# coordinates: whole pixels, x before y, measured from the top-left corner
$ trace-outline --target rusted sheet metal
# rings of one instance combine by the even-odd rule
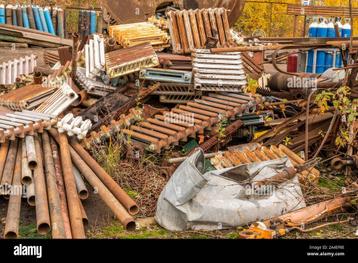
[[[26,75],[30,74],[34,72],[34,69],[37,65],[37,58],[34,54],[22,57],[4,62],[0,65],[0,85],[10,85],[15,83],[18,77],[22,75]]]
[[[240,92],[243,87],[247,85],[247,82],[241,52],[230,52],[218,54],[212,54],[209,49],[197,49],[192,53],[193,59],[194,85],[196,89],[208,91],[217,91]]]
[[[236,22],[238,18],[241,13],[244,6],[245,0],[199,0],[179,0],[169,1],[165,0],[143,1],[123,0],[119,1],[115,0],[104,0],[102,2],[105,8],[117,23],[123,24],[126,23],[132,23],[145,21],[149,17],[155,15],[158,10],[162,10],[169,6],[182,8],[187,9],[195,9],[222,7],[228,9],[228,22],[232,25]]]
[[[109,30],[109,35],[113,38],[123,47],[130,47],[145,43],[150,43],[156,51],[160,51],[169,46],[169,35],[164,31],[159,28],[152,23],[146,22],[140,23],[125,24],[110,26],[108,30]]]
[[[264,70],[263,65],[262,67],[263,61],[262,52],[255,52],[253,56],[252,56],[247,52],[243,52],[242,54],[241,52],[243,64],[245,73],[249,75],[251,78],[256,79],[256,80],[260,78]]]
[[[250,97],[245,95],[228,94],[223,95],[215,94],[210,94],[199,99],[187,102],[186,105],[181,105],[161,114],[157,114],[151,118],[148,118],[136,125],[132,125],[127,129],[122,129],[123,133],[131,137],[131,141],[138,141],[139,144],[154,152],[161,152],[161,150],[181,141],[187,141],[188,137],[195,137],[198,135],[203,134],[205,129],[209,129],[219,122],[221,117],[232,118],[250,108],[255,106],[259,98]],[[160,136],[152,131],[159,133],[166,136]],[[165,128],[165,133],[161,128]]]
[[[247,147],[245,146],[236,147],[238,148],[231,147],[230,150],[219,154],[210,160],[212,164],[216,169],[220,169],[237,166],[238,165],[251,163],[256,162],[261,162],[280,158],[288,156],[293,165],[303,164],[304,160],[302,159],[292,151],[283,145],[276,146],[272,145],[269,147],[261,146],[258,144],[252,144]],[[315,182],[319,179],[320,173],[317,169],[313,168],[308,171],[304,171],[298,175],[302,181],[310,180],[311,182]]]
[[[184,10],[180,11],[170,11],[167,13],[169,20],[169,29],[174,53],[181,54],[190,53],[196,49],[203,48],[206,46],[208,39],[211,40],[213,38],[218,40],[217,47],[229,47],[235,45],[231,36],[227,13],[227,10],[223,8],[217,8],[209,9]]]
[[[46,88],[41,85],[28,85],[23,87],[22,87],[0,96],[0,106],[4,106],[9,108],[13,110],[17,110],[32,109],[40,105],[50,95],[56,91],[52,88]]]
[[[118,50],[110,52],[106,54],[106,71],[110,78],[114,78],[130,74],[131,73],[139,71],[144,68],[148,68],[155,67],[159,65],[159,60],[152,46],[148,44],[144,44],[133,47]]]
[[[189,56],[178,55],[166,53],[157,53],[161,67],[166,69],[179,70],[185,70],[192,71],[192,58]]]
[[[32,135],[36,132],[41,132],[45,129],[53,126],[57,124],[57,119],[51,116],[43,114],[38,114],[33,112],[25,111],[20,112],[0,112],[0,142],[2,143],[8,140],[14,140],[16,137],[23,138],[27,135]]]

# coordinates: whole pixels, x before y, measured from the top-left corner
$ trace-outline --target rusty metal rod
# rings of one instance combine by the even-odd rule
[[[21,202],[22,195],[21,174],[21,170],[22,148],[22,142],[18,146],[16,159],[16,163],[14,171],[12,186],[8,207],[5,226],[4,235],[5,238],[17,238],[19,234],[19,224],[20,220]]]
[[[140,211],[137,205],[129,196],[112,178],[90,155],[75,139],[71,140],[71,145],[73,148],[86,163],[95,173],[118,200],[128,211],[131,215],[135,215]]]
[[[26,195],[27,203],[31,206],[33,207],[36,206],[35,189],[35,185],[33,180],[29,185],[25,185],[26,189]]]
[[[33,137],[34,141],[37,159],[37,164],[38,164],[34,170],[34,175],[35,195],[36,213],[37,227],[38,233],[42,235],[46,235],[51,230],[50,223],[50,219],[48,202],[46,186],[46,182],[43,167],[42,152],[40,140],[37,134]]]
[[[61,212],[61,205],[59,192],[57,187],[54,163],[52,152],[50,144],[50,140],[47,132],[43,132],[42,137],[44,156],[47,186],[48,192],[48,197],[50,213],[52,230],[52,237],[56,239],[62,238],[66,238],[64,223]]]
[[[54,161],[55,174],[57,186],[59,193],[61,205],[60,210],[61,208],[61,214],[64,221],[64,226],[66,238],[72,238],[71,228],[68,211],[67,202],[64,185],[60,157],[58,151],[58,147],[56,143],[53,139],[54,138],[50,137],[50,142],[52,153],[52,154]]]
[[[89,197],[89,193],[82,177],[80,173],[76,167],[74,166],[72,167],[75,178],[76,186],[79,197],[81,200],[85,200]]]
[[[68,140],[66,134],[60,133],[58,135],[60,150],[60,154],[62,163],[63,175],[65,187],[68,206],[69,211],[69,215],[71,226],[72,236],[77,239],[81,238],[85,238],[85,232],[82,220],[82,217],[80,205],[80,200],[77,192],[75,180],[72,169],[72,164],[69,145]]]
[[[26,144],[26,148],[28,163],[29,168],[32,170],[33,170],[36,168],[37,164],[37,159],[35,147],[34,141],[34,137],[32,136],[26,136],[25,138]]]
[[[0,152],[0,182],[2,181],[2,177],[4,168],[6,162],[9,146],[8,140],[1,145]]]
[[[8,194],[7,188],[11,185],[15,166],[17,149],[18,147],[18,141],[16,138],[15,141],[10,142],[9,150],[7,156],[3,173],[1,184],[3,186],[2,191],[0,194],[6,196],[7,198]]]
[[[105,203],[112,211],[124,226],[128,230],[134,230],[136,225],[133,217],[129,215],[127,211],[123,206],[109,190],[104,184],[97,176],[80,156],[74,149],[70,147],[71,154],[73,162],[78,169],[90,184],[97,192],[101,198]],[[52,129],[50,131],[51,136],[58,142],[59,142],[58,134],[56,130]]]
[[[87,214],[83,205],[81,201],[80,203],[82,218],[82,219],[84,226],[88,226],[88,222],[89,223]]]
[[[23,184],[28,185],[32,183],[33,181],[32,170],[29,168],[28,163],[26,147],[25,139],[22,142],[22,164],[21,169],[22,167],[21,176],[21,181]]]

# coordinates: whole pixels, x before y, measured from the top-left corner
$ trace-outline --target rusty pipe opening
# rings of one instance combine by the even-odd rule
[[[37,166],[37,161],[33,160],[29,160],[28,163],[29,168],[32,170],[34,170]]]
[[[34,84],[42,84],[42,79],[43,75],[42,72],[35,72],[34,75]]]
[[[32,177],[28,176],[24,176],[21,180],[22,184],[28,185],[32,183]]]
[[[42,222],[44,223],[40,223],[37,228],[39,234],[44,235],[45,235],[50,232],[50,225],[46,222]]]
[[[88,199],[89,195],[88,191],[86,189],[82,189],[78,194],[80,199],[83,200],[84,200]]]
[[[31,196],[27,198],[27,203],[31,206],[35,206],[36,204],[35,199],[35,195]]]
[[[138,213],[139,211],[139,207],[137,205],[133,205],[129,207],[128,212],[132,215],[134,215]]]
[[[124,223],[125,229],[128,231],[134,231],[136,229],[136,225],[135,221],[134,221],[130,219],[128,219],[128,221]]]
[[[9,232],[5,233],[5,239],[14,239],[18,238],[18,233],[17,233],[13,231],[7,231]]]

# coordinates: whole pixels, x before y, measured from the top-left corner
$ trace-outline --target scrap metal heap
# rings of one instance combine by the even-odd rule
[[[346,64],[347,78],[301,73],[284,72],[277,64],[282,60],[281,51],[328,47],[350,48],[349,43],[343,40],[335,42],[323,41],[318,44],[307,39],[300,43],[285,45],[277,39],[269,44],[263,39],[242,39],[242,45],[238,45],[238,35],[230,29],[228,11],[224,7],[192,10],[170,10],[159,20],[152,18],[144,22],[108,26],[109,36],[94,33],[102,26],[94,24],[97,12],[80,12],[80,30],[73,30],[72,39],[62,39],[63,20],[56,33],[41,32],[36,26],[29,28],[0,24],[0,40],[48,48],[41,57],[33,54],[23,57],[19,56],[0,63],[0,83],[4,89],[0,97],[0,171],[1,195],[10,198],[4,233],[5,238],[18,237],[21,197],[36,210],[37,229],[40,234],[51,233],[53,238],[85,238],[86,212],[82,203],[89,195],[86,182],[97,191],[100,197],[128,230],[135,230],[134,215],[141,211],[139,207],[90,154],[95,145],[104,147],[114,139],[125,145],[126,157],[132,161],[149,154],[157,156],[161,173],[169,180],[184,175],[182,169],[193,157],[207,158],[197,171],[221,175],[221,171],[234,171],[247,168],[247,174],[259,167],[257,174],[277,166],[277,174],[258,182],[263,185],[277,178],[283,179],[282,189],[289,182],[294,183],[299,197],[303,196],[299,183],[316,185],[321,173],[314,167],[321,152],[331,159],[335,139],[342,123],[351,122],[347,155],[333,157],[332,165],[337,169],[346,169],[348,175],[353,177],[357,166],[357,116],[339,112],[332,102],[318,108],[311,89],[298,89],[294,92],[287,84],[290,78],[314,77],[319,90],[328,89],[335,90],[342,85],[349,86],[352,92],[345,93],[355,112],[358,104],[352,100],[356,95],[358,71],[355,66]],[[302,222],[311,222],[307,217],[297,218],[296,210],[282,216],[285,207],[274,215],[273,221],[263,223],[267,229],[254,225],[250,227],[255,237],[273,237],[272,224],[289,224],[292,217],[297,219],[292,224],[296,227]],[[319,209],[323,203],[331,205],[330,213],[350,199],[346,196],[316,204]],[[23,196],[13,195],[9,192],[14,185],[25,189]],[[263,63],[273,65],[275,77],[268,77]],[[309,210],[303,199],[297,212]],[[240,235],[249,239],[254,237],[244,230]],[[238,189],[244,185],[236,181]],[[268,57],[265,51],[274,51]]]

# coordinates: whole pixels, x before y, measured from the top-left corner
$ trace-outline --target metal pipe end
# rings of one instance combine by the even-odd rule
[[[129,219],[126,219],[123,225],[124,225],[126,230],[129,231],[134,231],[136,229],[136,225],[135,221],[131,218],[127,218]]]
[[[37,227],[37,230],[40,235],[45,235],[49,233],[51,229],[49,224],[46,222],[42,222],[44,223],[40,223]]]
[[[18,233],[17,233],[13,231],[7,231],[9,232],[5,233],[4,237],[6,238],[4,239],[14,239],[18,238]]]
[[[130,215],[134,215],[138,214],[139,211],[139,207],[136,205],[131,205],[133,206],[129,207],[128,211]]]
[[[78,193],[79,197],[81,200],[85,200],[88,199],[89,195],[88,191],[84,189],[85,190],[82,190]]]

